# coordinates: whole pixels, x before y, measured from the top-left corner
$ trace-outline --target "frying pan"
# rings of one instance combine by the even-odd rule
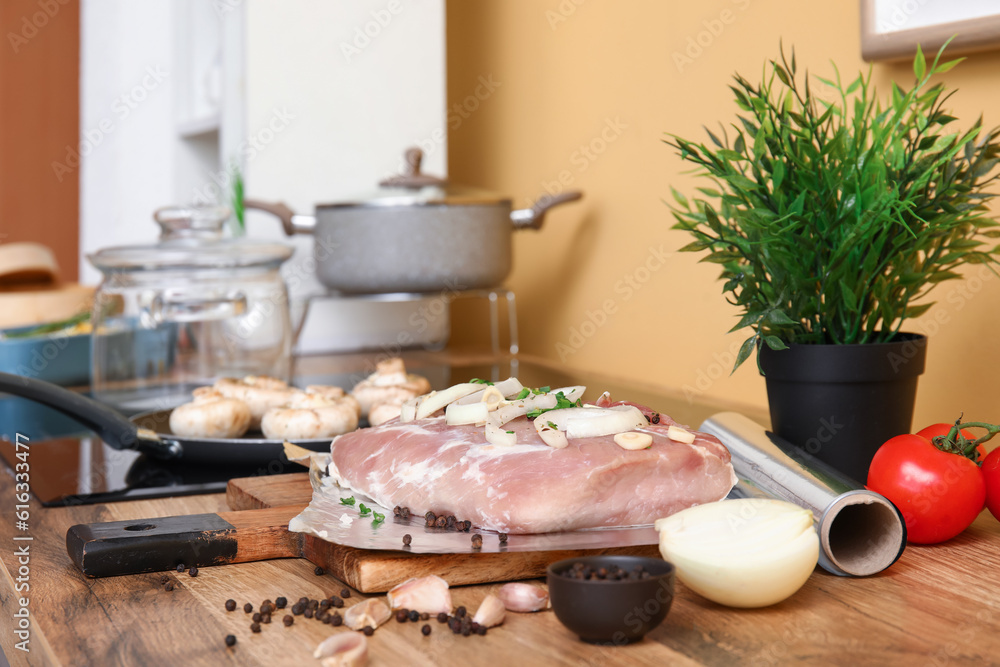
[[[45,405],[75,419],[93,431],[112,448],[120,450],[137,450],[159,458],[204,463],[261,463],[281,459],[283,455],[283,440],[247,437],[230,439],[186,437],[173,434],[169,427],[170,409],[143,413],[128,419],[116,411],[101,403],[56,385],[36,379],[0,372],[0,391]],[[316,451],[325,451],[333,438],[291,440],[297,445]]]

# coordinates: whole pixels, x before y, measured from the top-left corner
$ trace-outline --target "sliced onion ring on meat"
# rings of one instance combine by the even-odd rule
[[[492,388],[497,390],[506,398],[510,398],[516,396],[523,390],[523,386],[517,378],[512,377],[483,388],[476,392],[457,400],[458,403],[463,404],[473,403],[481,401],[483,395],[488,389]]]
[[[502,446],[512,446],[517,444],[516,434],[512,431],[505,430],[502,424],[499,424],[495,416],[498,412],[492,412],[485,423],[485,435],[486,439],[490,444]]]
[[[476,424],[485,422],[490,412],[487,404],[482,402],[469,404],[463,404],[456,402],[448,405],[445,411],[446,423],[450,425],[457,425]]]
[[[453,402],[480,390],[481,385],[473,383],[461,383],[453,386],[439,392],[432,392],[424,396],[422,400],[418,403],[416,411],[416,419],[421,419],[429,416]]]
[[[538,434],[545,444],[556,449],[561,449],[568,446],[568,440],[565,432],[552,427],[548,420],[545,419],[545,413],[533,421]]]
[[[559,409],[544,413],[541,417],[555,424],[560,431],[565,431],[568,438],[596,437],[620,433],[649,425],[643,413],[633,406],[615,406],[610,408],[589,408],[579,407]]]

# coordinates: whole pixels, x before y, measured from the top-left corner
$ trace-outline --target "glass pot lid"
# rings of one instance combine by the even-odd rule
[[[511,205],[511,198],[482,189],[452,184],[445,179],[423,173],[420,168],[424,152],[419,148],[409,148],[405,153],[405,172],[379,182],[380,189],[373,193],[363,196],[334,203],[318,204],[316,209],[348,207],[444,205]]]
[[[160,240],[157,244],[121,246],[102,249],[87,256],[88,260],[102,272],[138,271],[152,271],[178,269],[234,269],[254,267],[278,267],[294,253],[293,247],[281,243],[228,238],[223,237],[224,222],[230,217],[230,208],[223,206],[173,206],[158,209],[153,216],[161,228]]]

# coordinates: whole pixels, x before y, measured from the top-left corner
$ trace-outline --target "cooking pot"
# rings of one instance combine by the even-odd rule
[[[475,189],[450,185],[444,180],[421,173],[422,150],[413,147],[406,152],[407,173],[382,181],[380,190],[372,197],[316,206],[315,216],[297,215],[285,204],[247,199],[244,207],[266,211],[281,219],[286,234],[313,234],[317,276],[323,285],[343,293],[373,293],[458,291],[499,286],[511,271],[511,232],[518,229],[540,229],[546,212],[553,206],[582,198],[580,191],[570,191],[540,198],[532,208],[513,210],[510,198]]]
[[[94,299],[91,365],[94,394],[114,405],[122,388],[127,392],[143,391],[166,407],[176,404],[178,386],[209,384],[221,376],[268,375],[288,379],[294,333],[290,318],[287,289],[278,269],[294,250],[286,244],[223,237],[223,226],[230,213],[227,207],[173,207],[157,210],[155,217],[162,230],[157,244],[106,248],[88,256],[89,261],[104,274]]]

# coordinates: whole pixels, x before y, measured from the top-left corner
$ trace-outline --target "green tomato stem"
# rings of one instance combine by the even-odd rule
[[[970,422],[962,423],[960,417],[955,422],[947,435],[932,437],[932,443],[940,450],[966,457],[979,464],[979,454],[977,449],[979,445],[990,440],[1000,432],[1000,426],[983,422]],[[962,428],[982,428],[988,432],[983,436],[971,441],[964,436],[961,431]]]

